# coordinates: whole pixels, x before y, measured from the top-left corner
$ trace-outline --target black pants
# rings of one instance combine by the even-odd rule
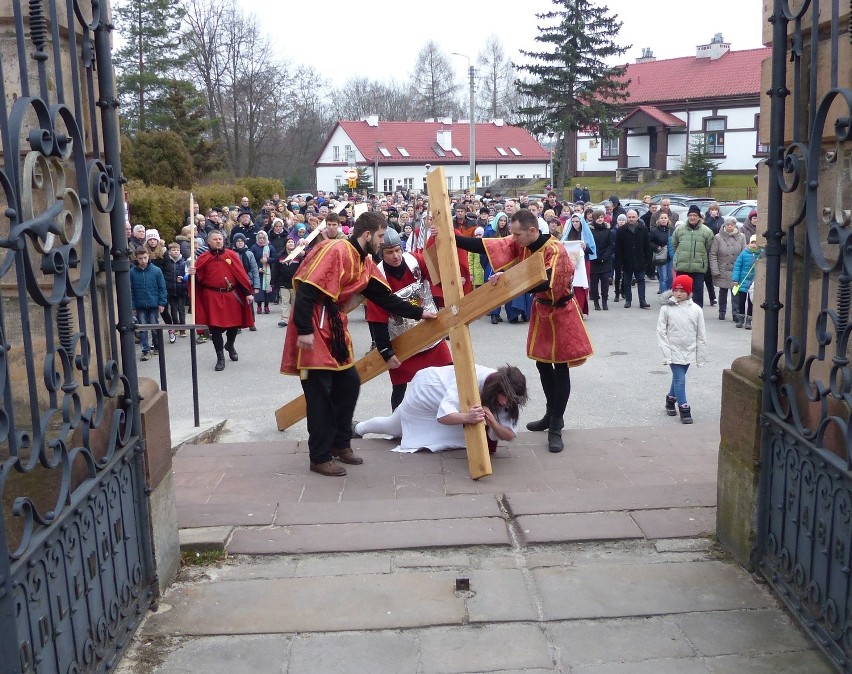
[[[170,316],[170,324],[185,324],[185,310],[186,306],[185,301],[185,296],[170,296],[168,298],[168,308]]]
[[[238,330],[238,328],[220,328],[211,326],[209,329],[210,330],[211,340],[217,353],[222,352],[226,345],[231,346],[234,344]],[[223,341],[223,333],[227,339]]]
[[[753,305],[747,291],[740,290],[736,297],[738,303],[740,317],[751,317],[753,313]]]
[[[317,464],[332,460],[332,449],[345,449],[351,446],[352,420],[360,388],[360,379],[355,366],[341,371],[325,370],[309,370],[307,378],[301,381],[306,401],[309,455],[311,462]]]
[[[602,299],[607,302],[611,275],[611,272],[592,272],[591,274],[590,295],[592,300],[596,302]]]
[[[552,419],[563,419],[571,391],[570,372],[567,363],[551,363],[535,362],[538,371],[547,403],[547,410]]]
[[[704,297],[705,278],[706,274],[704,273],[694,273],[678,271],[674,271],[674,275],[685,275],[691,277],[693,284],[692,301],[700,307],[703,307]]]
[[[716,302],[716,293],[715,288],[712,281],[712,275],[708,274],[705,274],[705,279],[704,279],[706,290],[707,288],[707,294],[709,298],[711,303]]]
[[[407,389],[407,383],[403,383],[401,384],[395,384],[392,386],[391,405],[392,411],[396,409],[401,403],[404,398],[405,393]]]

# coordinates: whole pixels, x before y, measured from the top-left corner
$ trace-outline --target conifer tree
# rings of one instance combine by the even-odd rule
[[[165,101],[169,89],[181,62],[182,47],[181,40],[181,23],[185,13],[179,0],[123,0],[115,6],[114,12],[118,30],[125,43],[113,54],[118,74],[118,87],[121,105],[120,112],[124,129],[131,134],[163,126],[162,121],[165,116]]]
[[[622,23],[604,6],[597,6],[588,0],[552,0],[557,9],[535,15],[544,25],[538,25],[539,32],[535,39],[542,47],[541,51],[519,51],[532,62],[516,65],[517,69],[530,75],[516,83],[521,97],[530,102],[519,111],[530,131],[536,134],[552,132],[563,139],[560,150],[561,159],[559,175],[556,185],[557,191],[564,189],[568,172],[575,170],[575,143],[570,141],[578,130],[594,128],[602,135],[610,135],[613,122],[620,113],[618,106],[625,99],[629,82],[624,79],[626,67],[608,65],[607,60],[627,52],[631,45],[620,46],[619,34]]]

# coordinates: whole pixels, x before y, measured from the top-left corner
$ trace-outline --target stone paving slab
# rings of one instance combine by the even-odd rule
[[[558,514],[548,515],[533,515],[518,517],[516,521],[526,543],[544,543],[578,541],[617,540],[643,538],[643,533],[627,513],[618,512],[600,513]]]
[[[234,528],[226,525],[221,527],[185,528],[179,530],[179,543],[182,551],[223,551],[228,540]]]
[[[773,605],[767,590],[755,584],[744,570],[727,563],[715,561],[698,562],[669,562],[630,565],[620,564],[564,568],[556,567],[539,568],[532,571],[541,592],[545,618],[549,620],[659,615],[670,613],[725,610],[768,607]]]
[[[706,507],[704,508],[679,508],[660,510],[644,510],[631,513],[631,517],[641,529],[645,536],[650,539],[695,537],[693,536],[714,536],[716,528],[716,507]]]
[[[708,507],[716,505],[716,482],[709,480],[700,484],[684,485],[675,485],[662,489],[658,486],[637,486],[615,489],[582,489],[552,494],[541,494],[510,491],[505,495],[510,509],[514,516],[582,512],[652,509],[683,507]]]
[[[189,672],[226,672],[230,674],[255,674],[280,672],[289,655],[291,636],[276,634],[260,634],[256,635],[206,637],[190,640],[168,656],[157,670],[157,674],[185,674]]]
[[[421,520],[401,522],[381,522],[283,526],[285,527],[237,529],[234,533],[227,549],[230,554],[288,554],[322,552],[343,552],[468,545],[509,545],[510,541],[503,518],[494,517],[463,519]]]
[[[681,658],[679,659],[669,659],[647,660],[639,662],[624,663],[620,662],[611,662],[579,666],[571,670],[571,674],[711,674],[708,667],[702,660]]]
[[[706,659],[705,663],[712,674],[835,674],[836,671],[821,654],[812,649],[807,651],[756,656],[747,656],[737,655]]]
[[[454,594],[454,574],[444,572],[304,578],[291,578],[191,584],[172,589],[164,601],[170,608],[151,615],[143,627],[143,634],[220,635],[321,632],[355,630],[395,629],[461,623],[465,614],[464,600]]]
[[[696,654],[686,637],[670,619],[660,617],[648,618],[561,622],[547,626],[547,633],[551,641],[560,651],[560,662],[571,667],[607,662],[616,658],[621,662],[628,663],[651,659],[664,659],[692,657]]]
[[[282,505],[275,520],[276,525],[321,524],[381,522],[434,519],[501,517],[501,511],[496,499],[491,495],[465,495],[435,499],[414,498],[391,501],[386,499],[368,500],[355,503],[338,502],[306,504],[302,503]]]
[[[410,632],[371,632],[352,634],[301,634],[294,638],[287,670],[288,674],[303,674],[361,672],[375,674],[399,674],[418,671],[419,646],[416,636]]]
[[[454,627],[424,631],[420,636],[422,655],[422,674],[448,674],[513,670],[523,670],[531,668],[553,669],[554,665],[545,636],[537,626],[521,624],[508,626],[497,625]]]
[[[191,528],[221,526],[267,526],[273,523],[277,504],[265,502],[254,502],[250,500],[244,499],[236,503],[184,505],[178,507],[178,528]]]
[[[482,623],[527,620],[532,621],[540,619],[537,609],[534,605],[524,581],[523,573],[519,570],[476,570],[468,573],[456,574],[469,577],[473,594],[468,601],[468,613],[470,623]]]
[[[754,655],[790,651],[806,650],[810,645],[803,633],[799,631],[785,614],[775,610],[748,610],[686,614],[675,617],[674,621],[690,641],[698,654],[708,656],[737,654],[744,655]]]

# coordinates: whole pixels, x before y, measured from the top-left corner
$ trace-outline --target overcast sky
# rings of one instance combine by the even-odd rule
[[[534,40],[539,23],[534,14],[549,11],[555,7],[550,0],[531,0],[521,3],[500,0],[490,3],[453,0],[432,0],[428,2],[319,0],[304,6],[267,0],[235,0],[245,11],[256,15],[262,27],[267,27],[281,57],[293,63],[310,64],[322,74],[327,82],[342,84],[354,75],[408,81],[413,70],[417,54],[427,40],[433,39],[447,52],[467,53],[474,62],[488,35],[496,34],[511,58],[518,59],[517,49],[536,50],[539,45]],[[757,0],[715,0],[711,3],[608,0],[607,6],[623,23],[620,39],[631,46],[620,62],[632,62],[641,55],[641,48],[650,47],[658,59],[694,55],[696,45],[709,43],[715,33],[721,32],[733,51],[761,47],[761,2]],[[461,82],[466,82],[467,60],[452,56]]]

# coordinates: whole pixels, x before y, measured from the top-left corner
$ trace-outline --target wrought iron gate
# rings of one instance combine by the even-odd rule
[[[838,0],[774,0],[772,61],[769,195],[765,209],[768,223],[764,371],[758,553],[758,563],[763,574],[840,670],[852,673],[852,430],[849,423],[852,404],[852,370],[849,355],[852,297],[852,136],[850,132],[852,90],[840,85],[850,77],[849,27],[839,19],[850,8]]]
[[[3,163],[0,173],[0,452],[0,672],[49,673],[103,672],[113,668],[156,593],[138,402],[123,199],[121,195],[118,124],[111,57],[109,3],[101,0],[16,0],[0,9],[0,132]]]

